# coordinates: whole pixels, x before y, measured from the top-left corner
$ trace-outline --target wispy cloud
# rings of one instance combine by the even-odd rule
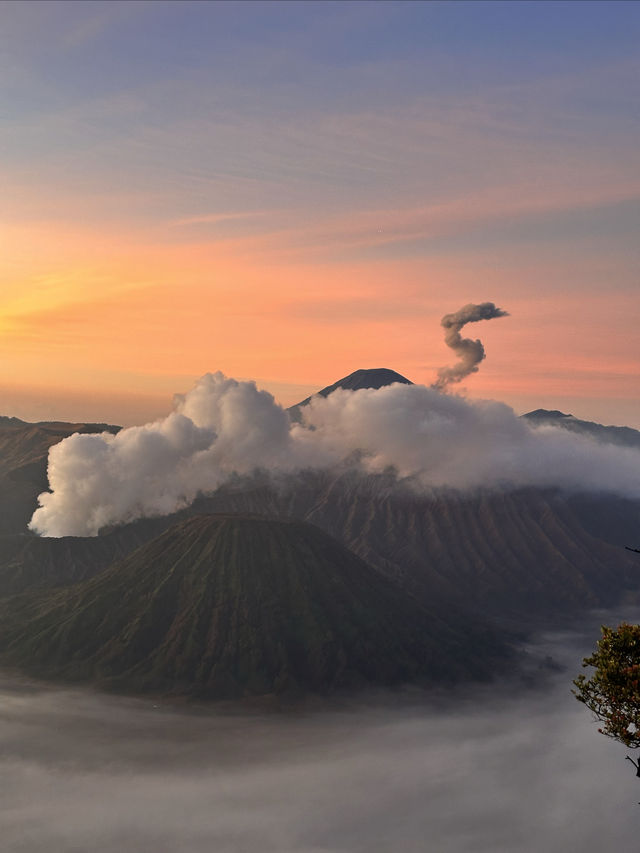
[[[199,214],[170,221],[169,225],[173,227],[180,227],[196,225],[217,225],[228,222],[247,220],[261,219],[275,215],[277,211],[246,211],[242,212],[210,213]]]

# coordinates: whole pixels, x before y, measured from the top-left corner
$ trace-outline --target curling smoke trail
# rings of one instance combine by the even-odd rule
[[[459,362],[453,366],[441,368],[438,372],[438,378],[432,387],[442,391],[451,384],[459,382],[470,374],[478,371],[480,362],[485,358],[485,351],[480,339],[462,338],[460,333],[463,327],[469,323],[501,317],[508,316],[508,312],[497,307],[491,302],[486,302],[479,304],[468,304],[454,313],[445,315],[441,320],[441,324],[445,330],[445,342],[459,357]]]

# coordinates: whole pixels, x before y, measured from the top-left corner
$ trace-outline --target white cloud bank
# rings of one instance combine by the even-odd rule
[[[416,488],[510,488],[526,486],[559,486],[574,490],[607,491],[640,498],[640,450],[602,444],[554,427],[532,428],[507,406],[496,402],[471,402],[425,386],[397,384],[378,389],[347,391],[340,389],[325,398],[317,396],[303,410],[303,424],[291,424],[286,412],[267,391],[258,390],[253,382],[240,382],[218,373],[204,375],[190,392],[175,397],[174,411],[163,420],[111,434],[75,434],[52,447],[49,454],[49,491],[42,494],[29,527],[45,536],[94,535],[105,526],[141,517],[167,514],[188,505],[200,493],[212,492],[233,474],[248,474],[258,469],[281,474],[348,463],[370,473],[394,468],[399,478],[409,478]]]

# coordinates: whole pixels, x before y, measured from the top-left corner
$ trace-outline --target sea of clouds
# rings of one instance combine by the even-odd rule
[[[557,853],[636,849],[640,786],[621,746],[599,734],[589,712],[570,694],[571,680],[580,669],[580,658],[595,645],[598,621],[618,622],[620,614],[605,614],[592,622],[581,636],[566,634],[543,638],[531,650],[536,659],[551,653],[568,667],[551,675],[543,687],[500,684],[408,701],[390,700],[304,713],[263,715],[227,709],[179,709],[155,700],[125,699],[78,690],[58,690],[0,677],[0,836],[4,853],[153,851],[157,853],[420,853]]]

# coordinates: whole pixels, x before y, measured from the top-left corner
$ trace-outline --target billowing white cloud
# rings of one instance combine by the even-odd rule
[[[473,402],[420,385],[397,384],[378,389],[338,390],[326,398],[316,396],[303,410],[303,424],[291,424],[287,414],[268,392],[258,390],[253,382],[238,382],[219,373],[204,375],[190,392],[175,397],[174,411],[163,420],[111,434],[73,435],[51,448],[49,456],[49,491],[41,494],[30,527],[45,536],[95,535],[105,526],[141,517],[167,514],[188,505],[199,494],[213,491],[233,474],[248,474],[258,469],[282,475],[308,468],[328,468],[345,462],[369,473],[391,469],[416,488],[509,488],[525,486],[559,486],[575,490],[610,491],[640,498],[640,451],[600,443],[554,427],[532,428],[503,403]]]

